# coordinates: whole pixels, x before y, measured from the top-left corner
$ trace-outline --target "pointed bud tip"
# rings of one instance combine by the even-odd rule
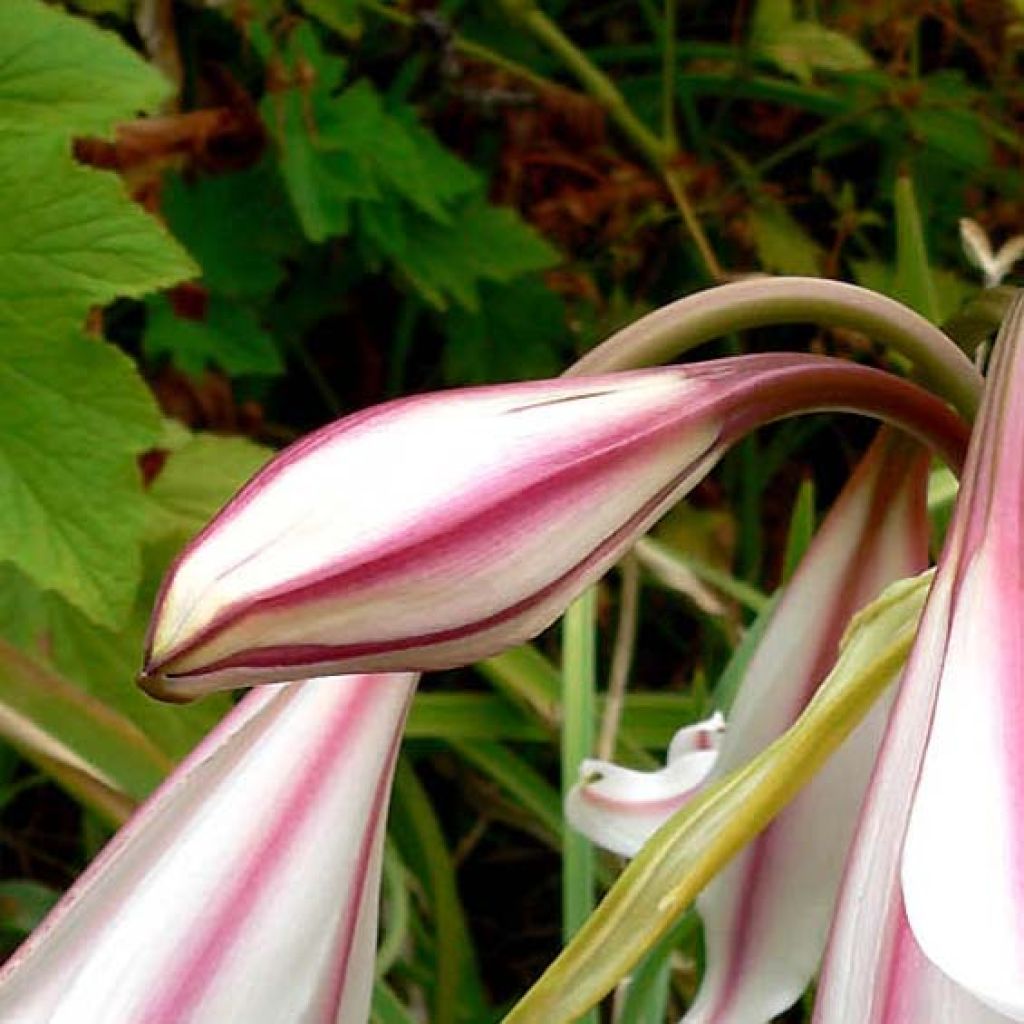
[[[195,698],[181,693],[168,685],[168,680],[152,668],[151,664],[147,663],[137,677],[137,684],[146,694],[161,702],[175,704],[188,704],[193,702]]]

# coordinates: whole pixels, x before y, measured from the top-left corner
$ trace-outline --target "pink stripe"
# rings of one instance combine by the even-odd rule
[[[270,887],[279,880],[279,869],[334,780],[331,773],[339,769],[349,755],[348,740],[357,733],[378,694],[375,686],[365,685],[346,697],[308,759],[300,778],[293,784],[292,797],[286,809],[277,816],[262,845],[252,853],[220,900],[179,966],[168,970],[168,982],[140,1018],[142,1024],[180,1024],[199,1005],[234,946],[244,934],[246,923]]]
[[[335,969],[330,986],[330,998],[324,1009],[324,1024],[334,1024],[343,998],[349,963],[358,927],[358,915],[368,879],[370,865],[379,828],[386,813],[395,765],[401,744],[404,720],[411,702],[411,690],[396,728],[390,751],[375,792],[373,804],[363,836],[357,871],[351,897],[346,904],[345,911],[334,946],[338,951],[335,961]]]
[[[667,815],[677,809],[690,800],[702,789],[701,783],[672,796],[643,801],[630,801],[611,798],[588,787],[584,787],[580,795],[585,802],[599,808],[607,809],[625,816],[633,816],[642,817],[650,815]]]

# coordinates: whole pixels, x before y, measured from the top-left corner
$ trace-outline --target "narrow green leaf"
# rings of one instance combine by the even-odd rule
[[[479,672],[512,701],[530,710],[546,726],[552,730],[556,730],[561,719],[561,678],[555,665],[531,644],[526,644],[479,663],[474,667]]]
[[[119,824],[121,815],[150,793],[173,766],[173,760],[165,754],[133,724],[108,707],[0,639],[0,733],[26,757],[107,818]]]
[[[514,702],[502,696],[467,693],[421,692],[415,697],[404,735],[411,739],[476,740],[524,743],[550,743],[554,735],[549,726],[543,725]],[[702,711],[702,704],[689,693],[650,692],[635,691],[628,693],[620,735],[632,747],[664,751],[681,722],[694,720]],[[596,705],[600,713],[604,711],[604,696],[599,694]]]
[[[897,176],[895,187],[896,258],[894,286],[896,296],[934,323],[940,323],[940,304],[931,270],[923,228],[913,182],[908,173]]]
[[[781,593],[777,591],[760,610],[753,622],[745,631],[741,640],[733,652],[715,687],[713,694],[715,707],[727,716],[742,682],[748,665],[770,622]]]
[[[786,540],[783,559],[782,577],[783,583],[787,582],[792,576],[812,540],[815,526],[815,487],[813,478],[808,477],[801,481],[794,504]]]
[[[563,624],[563,710],[561,756],[562,798],[578,782],[581,762],[593,754],[596,722],[596,587],[591,587],[573,603],[565,613]],[[562,925],[564,942],[569,942],[585,924],[594,908],[596,875],[594,847],[588,839],[571,828],[563,831]],[[588,1024],[597,1024],[597,1014],[589,1013],[581,1018]]]
[[[453,863],[439,823],[428,796],[408,760],[401,758],[396,773],[392,820],[396,827],[394,833],[402,847],[403,857],[415,875],[428,889],[432,914],[435,965],[431,975],[433,994],[430,1016],[431,1024],[466,1024],[479,1019],[483,998],[468,929],[458,895]]]

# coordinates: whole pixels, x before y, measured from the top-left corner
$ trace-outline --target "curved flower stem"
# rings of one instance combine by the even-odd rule
[[[665,362],[713,338],[735,331],[779,324],[799,322],[856,329],[901,353],[911,361],[919,378],[956,408],[969,421],[973,419],[979,402],[982,378],[967,356],[942,331],[899,302],[857,286],[826,279],[794,277],[764,277],[729,283],[687,296],[646,316],[612,336],[573,365],[566,373],[575,376],[597,374]]]
[[[674,815],[640,851],[572,942],[506,1018],[503,1024],[566,1024],[604,997],[657,939],[664,935],[710,879],[791,800],[856,726],[899,671],[911,647],[931,577],[930,573],[894,585],[860,615],[835,668],[794,726],[747,765],[720,780]]]

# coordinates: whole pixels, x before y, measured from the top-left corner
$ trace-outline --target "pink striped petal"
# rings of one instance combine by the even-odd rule
[[[666,767],[658,771],[636,771],[598,760],[584,760],[580,767],[580,782],[566,795],[565,810],[568,823],[603,848],[623,856],[634,856],[649,837],[680,807],[697,792],[713,767],[724,723],[722,716],[717,713],[708,720],[682,729],[673,738]]]
[[[257,475],[180,557],[162,589],[152,625],[144,686],[157,696],[184,700],[212,689],[341,671],[445,668],[475,660],[531,637],[551,623],[577,593],[598,577],[713,465],[729,442],[761,423],[801,410],[848,407],[891,417],[935,441],[955,462],[963,440],[963,425],[940,402],[893,376],[818,356],[763,355],[628,373],[455,391],[395,402],[341,420],[295,445]]]
[[[902,681],[847,865],[816,1001],[814,1024],[1005,1024],[1010,1019],[981,1003],[924,957],[907,922],[898,872],[905,828],[922,759],[943,658],[951,596],[949,575],[935,581],[913,651]]]
[[[886,719],[887,705],[878,705],[817,776],[758,839],[737,856],[698,898],[698,908],[705,923],[707,970],[696,1000],[685,1020],[689,1024],[762,1024],[798,1000],[818,967],[840,881],[842,867]],[[927,522],[924,507],[928,460],[922,449],[883,431],[832,510],[787,589],[752,660],[738,696],[714,775],[734,770],[780,735],[799,715],[834,662],[840,638],[854,612],[877,596],[888,583],[921,570],[927,563]]]
[[[378,885],[388,795],[400,734],[415,679],[414,675],[326,679],[268,688],[250,694],[121,831],[0,974],[0,1020],[50,1024],[183,1024],[222,1024],[226,1021],[285,1021],[306,1024],[350,1024],[367,1019],[375,953]]]
[[[982,1000],[1015,1020],[1024,1020],[1024,604],[1024,341],[1024,313],[1018,308],[1009,318],[997,344],[953,526],[963,545],[955,559],[947,551],[940,572],[955,580],[949,633],[929,738],[907,833],[901,873],[908,920],[921,949],[939,968]]]
[[[899,864],[907,819],[924,749],[942,663],[951,596],[951,580],[940,575],[932,585],[913,649],[902,679],[848,859],[816,1001],[815,1024],[911,1024],[919,1019],[925,1024],[927,1017],[900,1016],[915,999],[914,971],[921,966],[912,937],[908,944],[899,878]]]

